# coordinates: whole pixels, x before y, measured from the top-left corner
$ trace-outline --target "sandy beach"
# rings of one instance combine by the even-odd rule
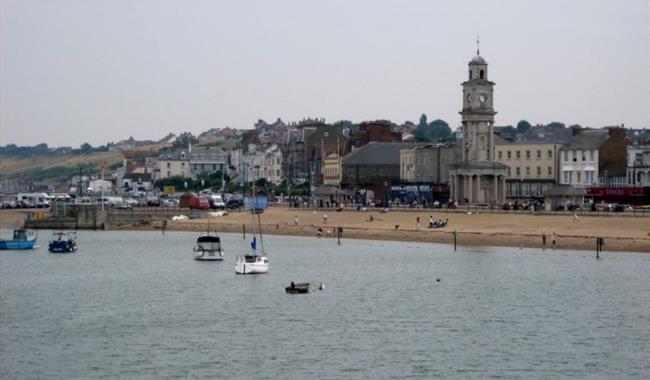
[[[273,208],[266,211],[261,218],[265,234],[316,236],[318,227],[323,230],[323,238],[336,238],[336,227],[343,227],[343,238],[429,242],[453,244],[453,231],[457,231],[457,244],[462,245],[472,245],[542,247],[542,233],[547,235],[546,248],[552,249],[551,235],[556,233],[556,249],[595,250],[595,242],[597,235],[605,238],[605,251],[629,251],[650,253],[650,218],[618,216],[604,216],[596,217],[582,216],[576,221],[572,215],[555,215],[499,214],[481,213],[477,214],[404,211],[383,213],[377,212],[337,211],[333,210],[321,211],[280,208]],[[225,232],[241,232],[244,223],[248,232],[252,231],[252,220],[250,214],[243,212],[235,212],[222,217],[210,218],[210,229]],[[183,222],[168,222],[167,228],[171,230],[206,230],[208,219],[196,219]],[[449,219],[448,227],[437,229],[426,228],[430,214],[435,219]],[[328,219],[327,224],[323,224],[323,217],[326,213]],[[420,217],[420,229],[416,225],[416,217]],[[161,228],[157,225],[143,228]],[[296,226],[294,217],[299,220]]]
[[[453,231],[457,231],[457,244],[462,245],[472,245],[542,247],[542,234],[547,234],[546,249],[552,249],[552,235],[556,233],[556,249],[595,250],[595,240],[598,235],[605,239],[604,251],[629,251],[650,253],[650,218],[622,216],[580,216],[577,222],[572,215],[499,214],[485,213],[474,214],[421,211],[390,211],[386,213],[375,211],[370,212],[298,209],[272,208],[264,212],[261,218],[264,233],[278,235],[317,236],[318,227],[323,230],[322,238],[336,238],[336,227],[343,227],[343,238],[445,243],[453,244]],[[227,216],[210,217],[210,229],[225,232],[241,233],[243,224],[249,234],[252,230],[252,220],[250,214],[243,212],[230,212]],[[21,226],[27,212],[23,210],[0,210],[0,228],[10,229]],[[178,222],[168,221],[166,229],[194,231],[207,230],[208,218]],[[155,222],[150,224],[112,226],[113,229],[161,229],[161,222]],[[448,227],[436,229],[426,228],[430,214],[435,219],[449,219]],[[420,217],[420,229],[416,225],[416,218]],[[323,217],[327,215],[327,224],[323,224]]]

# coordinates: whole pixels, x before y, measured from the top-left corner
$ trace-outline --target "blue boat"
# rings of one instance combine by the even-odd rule
[[[17,229],[13,231],[13,240],[6,240],[0,239],[0,250],[18,250],[33,249],[37,239],[37,234],[33,231],[25,229]]]
[[[55,238],[49,242],[48,251],[54,253],[69,253],[77,251],[76,238],[76,233],[72,232],[57,231],[53,233]]]

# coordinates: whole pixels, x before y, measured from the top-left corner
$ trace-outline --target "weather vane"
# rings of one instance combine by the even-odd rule
[[[477,49],[477,56],[481,55],[480,54],[480,44],[479,35],[477,35],[477,41],[476,39]]]

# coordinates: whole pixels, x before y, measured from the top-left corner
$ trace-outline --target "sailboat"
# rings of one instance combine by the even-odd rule
[[[253,221],[253,239],[251,243],[251,254],[236,257],[235,272],[238,274],[258,274],[267,273],[269,268],[269,262],[264,249],[261,226],[261,220],[260,215],[266,207],[267,202],[265,197],[256,197],[254,196],[245,200],[245,207],[250,208]],[[255,216],[257,215],[258,230],[260,241],[261,254],[257,254],[257,238],[255,228]]]

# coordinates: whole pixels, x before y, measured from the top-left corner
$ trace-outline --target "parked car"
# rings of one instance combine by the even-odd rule
[[[221,196],[216,194],[212,194],[209,198],[210,206],[211,208],[216,209],[225,209],[226,205],[223,200]]]
[[[238,199],[232,198],[226,204],[226,208],[229,209],[238,209],[243,207],[244,205],[244,203],[242,199]]]

